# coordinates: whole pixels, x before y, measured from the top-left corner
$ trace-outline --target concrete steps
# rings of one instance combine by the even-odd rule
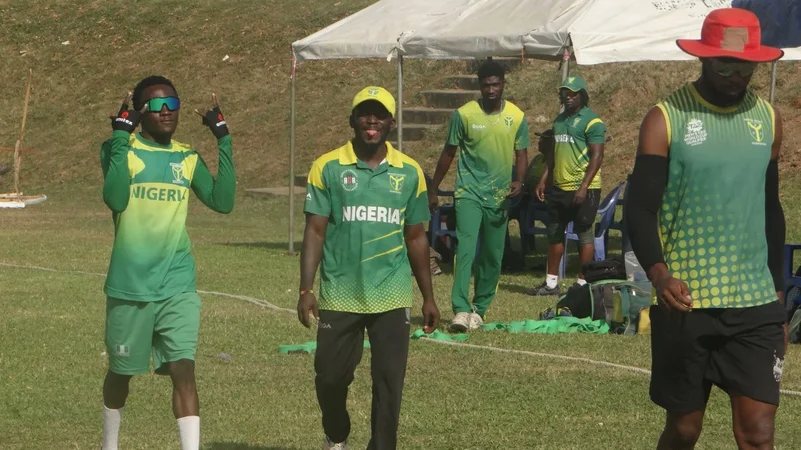
[[[268,197],[285,196],[289,196],[289,186],[284,186],[282,187],[262,188],[258,188],[246,189],[246,194],[250,196],[257,197]],[[303,196],[306,194],[305,187],[305,182],[302,188],[295,185],[294,192],[295,196]]]
[[[456,109],[468,102],[476,99],[480,97],[480,91],[476,90],[446,89],[433,90],[422,91],[423,98],[425,106],[433,108],[447,109]]]
[[[478,79],[476,75],[455,75],[457,76],[452,76],[445,79],[445,83],[449,88],[467,90],[479,90],[480,86]]]
[[[419,141],[424,140],[428,132],[436,129],[436,126],[427,124],[409,124],[404,121],[403,128],[403,138],[404,142],[411,141]],[[390,131],[388,136],[388,140],[393,141],[397,140],[397,128]]]
[[[454,111],[453,109],[445,108],[429,108],[414,107],[403,109],[404,129],[405,130],[407,124],[417,124],[440,125],[447,124]]]

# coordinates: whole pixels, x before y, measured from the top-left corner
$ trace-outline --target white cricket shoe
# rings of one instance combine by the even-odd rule
[[[470,328],[471,320],[471,313],[463,312],[458,312],[452,321],[450,327],[452,331],[461,332],[466,332]]]
[[[470,314],[469,330],[473,330],[478,329],[484,324],[483,320],[480,315],[479,316],[476,312]]]
[[[323,450],[348,450],[349,448],[347,439],[340,443],[335,443],[326,436],[324,436]]]

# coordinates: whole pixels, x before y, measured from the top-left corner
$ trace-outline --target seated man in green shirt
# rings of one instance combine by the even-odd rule
[[[539,137],[538,146],[538,153],[531,161],[527,169],[527,173],[524,184],[525,188],[525,193],[529,195],[530,200],[544,202],[544,198],[540,199],[537,195],[536,188],[541,182],[547,182],[547,179],[543,181],[543,175],[547,175],[548,162],[553,158],[554,146],[554,138],[552,128],[539,133],[534,134]]]

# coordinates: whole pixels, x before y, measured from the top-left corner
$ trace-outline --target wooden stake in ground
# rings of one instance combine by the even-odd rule
[[[29,74],[25,97],[20,133],[20,137],[16,142],[14,152],[14,193],[21,197],[21,193],[19,185],[19,177],[21,166],[21,156],[20,151],[22,142],[24,138],[26,120],[31,89],[32,77],[32,69],[29,69]]]

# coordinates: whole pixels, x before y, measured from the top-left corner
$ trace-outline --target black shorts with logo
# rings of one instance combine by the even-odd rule
[[[573,204],[574,195],[576,191],[566,191],[553,186],[547,194],[546,200],[548,205],[548,212],[550,225],[548,229],[554,231],[549,233],[549,240],[553,243],[564,242],[564,231],[570,222],[574,223],[574,233],[579,234],[591,230],[594,224],[600,201],[600,189],[588,189],[584,201],[578,205]]]
[[[655,305],[650,308],[652,355],[652,368],[650,395],[653,402],[671,412],[680,414],[703,410],[708,400],[712,385],[716,385],[731,395],[741,395],[765,403],[779,405],[779,389],[785,353],[783,325],[786,319],[784,307],[777,301],[765,305],[743,308],[694,309],[690,312],[668,312]]]

